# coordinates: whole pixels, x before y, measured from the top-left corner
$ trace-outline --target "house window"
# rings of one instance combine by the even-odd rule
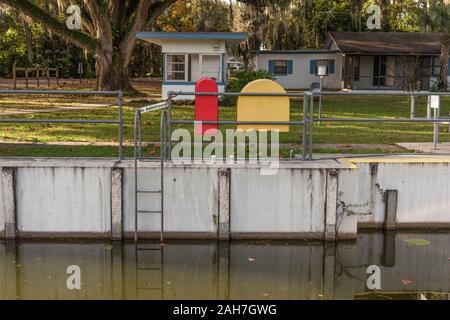
[[[288,65],[287,60],[275,60],[274,63],[274,74],[277,75],[287,75],[288,73]]]
[[[431,75],[434,76],[439,76],[440,74],[440,58],[438,57],[432,57],[431,64]]]
[[[183,54],[168,54],[167,57],[167,71],[166,80],[175,81],[186,81],[187,67],[187,55]]]
[[[334,74],[335,72],[335,60],[330,60],[332,59],[328,60],[310,60],[310,74],[318,75],[318,65],[319,63],[323,63],[327,64],[327,74]]]

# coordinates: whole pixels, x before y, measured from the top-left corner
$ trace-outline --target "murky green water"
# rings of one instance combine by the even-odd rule
[[[394,234],[364,233],[354,243],[340,243],[335,246],[308,242],[286,243],[282,242],[270,243],[253,242],[224,244],[213,242],[185,242],[170,243],[162,247],[142,243],[137,251],[134,243],[121,244],[76,242],[30,242],[0,243],[0,299],[421,299],[450,299],[450,233],[400,233]],[[69,275],[65,272],[70,265],[80,266],[81,275],[81,290],[69,290],[66,284]],[[372,264],[380,267],[380,290],[367,289],[366,283],[369,276],[366,269]]]

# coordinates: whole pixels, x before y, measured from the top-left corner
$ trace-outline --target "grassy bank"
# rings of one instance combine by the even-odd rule
[[[69,96],[0,96],[0,114],[2,118],[65,119],[117,119],[118,110],[115,97]],[[393,144],[397,142],[432,142],[432,124],[408,123],[323,123],[314,127],[314,143],[325,144],[337,144],[336,148],[325,148],[327,153],[335,151],[339,152],[339,145],[352,144]],[[7,142],[118,142],[118,126],[107,124],[84,125],[76,124],[42,124],[0,123],[0,140]],[[359,96],[325,96],[322,117],[359,118],[390,118],[409,117],[409,100],[405,97]],[[65,156],[72,153],[78,156],[112,156],[116,154],[115,147],[84,146],[70,147],[14,146],[10,147],[4,146],[0,148],[0,156],[14,155],[19,156],[41,154],[47,156]],[[124,128],[124,142],[133,142],[133,126],[135,109],[156,101],[154,93],[146,102],[142,97],[127,97],[123,108]],[[143,120],[143,141],[159,142],[160,111],[144,115]],[[301,142],[301,128],[292,126],[290,132],[280,134],[280,143],[291,143],[299,146]],[[194,105],[175,105],[173,115],[177,119],[194,119]],[[302,99],[291,100],[291,120],[301,119]],[[236,116],[235,106],[220,107],[220,120],[233,120]],[[416,99],[416,117],[426,117],[426,102],[424,97]],[[450,109],[450,98],[442,98],[441,116],[448,116]],[[448,125],[441,125],[441,141],[450,141]],[[368,153],[375,150],[369,146],[364,150],[352,150],[352,152]],[[220,129],[233,128],[235,126],[224,126]],[[42,149],[49,149],[46,151],[37,151]],[[192,126],[186,128],[192,131]],[[126,154],[131,155],[128,149]]]

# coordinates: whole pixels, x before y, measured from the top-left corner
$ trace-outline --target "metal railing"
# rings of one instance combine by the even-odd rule
[[[0,95],[9,95],[13,94],[18,95],[68,95],[66,96],[75,95],[94,95],[117,96],[118,102],[118,115],[117,119],[111,120],[87,119],[35,119],[13,118],[4,118],[0,117],[0,123],[35,123],[82,124],[109,124],[118,126],[118,156],[119,160],[122,160],[124,156],[123,151],[123,95],[122,91],[76,91],[54,90],[0,90]]]
[[[139,214],[146,213],[160,213],[160,241],[163,242],[164,238],[164,161],[166,160],[168,151],[167,148],[167,140],[170,140],[169,136],[166,109],[169,106],[167,100],[159,103],[154,104],[137,109],[135,113],[134,124],[134,192],[135,220],[134,239],[136,243],[138,241],[139,225]],[[139,168],[138,163],[143,160],[142,153],[142,114],[149,113],[158,110],[162,110],[161,114],[160,129],[160,190],[140,190],[139,188],[140,184],[138,180],[139,179],[138,168]],[[160,210],[152,211],[139,209],[138,195],[141,194],[160,194]]]
[[[237,93],[229,92],[219,93],[173,92],[168,92],[168,99],[161,103],[142,108],[136,112],[135,123],[135,147],[137,160],[141,158],[142,136],[140,122],[141,112],[145,112],[167,108],[167,115],[163,113],[167,117],[164,130],[161,133],[160,141],[161,145],[161,153],[163,160],[169,160],[172,147],[171,137],[173,125],[196,125],[200,124],[211,125],[290,125],[302,127],[300,136],[302,148],[301,160],[313,160],[314,124],[322,122],[335,122],[346,123],[350,122],[365,123],[430,123],[434,124],[433,133],[433,139],[435,146],[439,143],[439,124],[443,123],[450,124],[450,118],[441,118],[438,111],[435,111],[434,118],[429,117],[425,118],[388,118],[342,118],[322,117],[321,112],[315,117],[315,97],[336,96],[400,96],[411,97],[412,102],[416,97],[425,96],[427,97],[435,95],[442,96],[450,96],[450,92],[412,92],[390,91],[333,91],[311,92],[270,93]],[[183,97],[207,96],[226,96],[237,97],[242,96],[275,97],[303,98],[303,111],[300,117],[297,121],[243,121],[233,120],[201,121],[181,119],[174,118],[173,111],[173,100],[177,97]]]
[[[311,92],[299,92],[277,93],[247,93],[225,92],[210,93],[188,92],[178,92],[169,92],[167,101],[168,105],[168,136],[171,137],[173,124],[191,124],[195,125],[200,123],[199,121],[193,120],[181,120],[173,119],[172,110],[172,103],[174,98],[178,96],[186,96],[190,97],[201,96],[236,97],[246,96],[255,97],[278,97],[299,98],[303,98],[303,111],[301,119],[297,121],[247,121],[229,120],[207,121],[202,121],[201,124],[218,125],[289,125],[302,127],[301,135],[302,139],[302,160],[306,160],[307,156],[306,151],[306,145],[307,127],[308,121],[309,101],[312,94]],[[171,140],[169,137],[168,144],[168,153],[170,156],[171,146]]]
[[[431,96],[450,97],[450,92],[411,92],[389,91],[369,91],[336,91],[334,92],[330,91],[314,92],[312,96],[318,96],[322,97],[327,96],[406,96],[411,98],[411,116],[408,118],[325,118],[321,116],[321,107],[319,110],[319,116],[316,118],[313,117],[314,111],[314,100],[313,98],[310,107],[310,113],[312,117],[309,122],[312,128],[314,124],[314,121],[321,122],[339,122],[343,123],[348,122],[385,123],[434,123],[433,134],[433,142],[436,150],[439,140],[439,124],[444,123],[448,124],[450,122],[450,118],[440,118],[439,109],[435,109],[434,116],[432,119],[430,115],[430,105],[427,106],[427,118],[414,118],[414,108],[415,98],[422,96],[429,97]],[[310,153],[310,159],[312,159],[312,153]],[[310,140],[310,149],[312,144]]]

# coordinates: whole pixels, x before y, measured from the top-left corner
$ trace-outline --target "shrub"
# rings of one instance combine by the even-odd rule
[[[253,70],[239,70],[231,77],[225,91],[230,92],[239,92],[249,83],[255,80],[260,79],[268,79],[272,80],[274,79],[273,75],[269,72],[265,70],[251,71]],[[222,102],[225,105],[233,105],[237,99],[235,97],[225,96]]]

